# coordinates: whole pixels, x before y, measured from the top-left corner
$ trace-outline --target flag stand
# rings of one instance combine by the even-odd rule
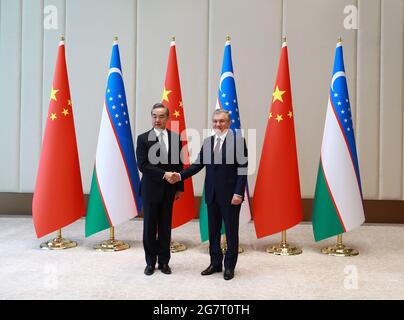
[[[110,239],[102,242],[94,246],[95,251],[111,252],[116,251],[121,251],[130,248],[130,245],[120,240],[116,240],[114,236],[114,227],[110,227]]]
[[[327,247],[322,249],[321,252],[328,255],[335,256],[340,256],[347,257],[352,256],[356,256],[360,253],[357,250],[349,247],[346,247],[342,242],[342,234],[337,235],[337,243],[336,245]]]
[[[292,246],[286,242],[286,231],[282,231],[282,238],[281,243],[275,246],[269,246],[266,248],[266,252],[270,254],[277,255],[286,256],[297,255],[302,253],[302,251],[300,248]]]
[[[50,250],[57,250],[73,248],[77,246],[77,242],[62,238],[61,230],[60,228],[57,232],[57,237],[51,240],[49,240],[41,244],[40,247],[41,249]]]
[[[171,241],[170,245],[170,249],[171,253],[174,253],[184,251],[188,248],[184,245],[185,244],[175,241]]]
[[[223,254],[225,254],[227,250],[227,242],[226,235],[223,235],[223,237],[221,243],[221,249]],[[239,254],[244,252],[244,249],[240,246],[239,245],[238,252]]]

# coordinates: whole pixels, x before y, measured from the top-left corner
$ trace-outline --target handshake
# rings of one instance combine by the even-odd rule
[[[174,184],[180,181],[181,181],[181,177],[179,173],[175,172],[165,172],[164,177],[164,179],[168,181],[170,184]]]

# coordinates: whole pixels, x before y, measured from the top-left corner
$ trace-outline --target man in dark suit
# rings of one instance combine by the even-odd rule
[[[171,274],[171,270],[168,264],[170,259],[170,249],[173,199],[179,199],[184,189],[183,181],[171,185],[168,181],[172,176],[172,171],[181,171],[183,167],[180,155],[181,145],[180,136],[172,131],[166,129],[166,125],[169,118],[169,111],[162,103],[156,103],[152,108],[151,112],[153,128],[150,130],[138,136],[137,143],[136,153],[139,170],[143,173],[140,186],[140,193],[142,200],[144,217],[143,240],[146,262],[146,267],[144,271],[145,275],[153,275],[156,262],[158,262],[158,267],[164,274]]]
[[[238,255],[239,237],[239,216],[244,194],[247,177],[247,168],[248,164],[246,143],[239,131],[234,132],[230,129],[230,117],[228,111],[221,109],[214,111],[212,126],[215,132],[213,136],[204,140],[202,148],[195,163],[180,173],[170,178],[173,183],[189,178],[206,167],[205,188],[205,198],[208,209],[208,216],[210,251],[211,262],[208,268],[200,274],[205,275],[210,275],[216,272],[222,272],[223,255],[220,245],[222,218],[225,225],[227,249],[224,261],[224,279],[229,280],[233,278]]]

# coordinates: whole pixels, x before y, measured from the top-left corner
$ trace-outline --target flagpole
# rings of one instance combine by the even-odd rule
[[[56,238],[54,238],[40,244],[40,248],[42,249],[49,250],[59,250],[73,248],[77,246],[77,242],[69,240],[70,239],[64,239],[62,236],[62,230],[61,228],[57,230],[57,234]],[[65,40],[64,35],[60,35],[60,41],[64,41]]]
[[[222,237],[221,246],[222,253],[225,254],[227,250],[227,239],[225,233]],[[242,248],[239,244],[238,251],[238,253],[243,253],[244,251],[243,246]],[[230,42],[231,40],[231,38],[228,34],[226,37],[226,42]]]
[[[102,242],[95,245],[94,248],[97,251],[108,252],[121,251],[130,248],[130,245],[120,240],[116,240],[115,237],[114,227],[113,226],[109,228],[110,234],[109,240],[102,241]]]
[[[343,244],[342,237],[342,233],[337,235],[337,243],[333,246],[326,247],[321,249],[321,253],[333,256],[346,257],[355,256],[359,255],[359,251],[355,249],[348,247]],[[337,43],[338,41],[337,47],[338,47],[342,45],[342,38],[338,37]],[[341,55],[341,60],[342,61],[338,62],[343,64],[343,60]],[[346,87],[346,94],[348,94],[348,90]],[[334,59],[334,68],[336,63]],[[359,185],[360,188],[360,181],[358,181]],[[360,193],[360,197],[362,198],[362,196]],[[323,147],[324,145],[324,140],[323,142]],[[355,146],[354,144],[354,148],[356,148]],[[313,215],[315,214],[313,211]],[[359,170],[358,173],[359,175]]]
[[[62,234],[61,229],[57,229],[57,237],[53,239],[49,240],[45,242],[40,245],[40,248],[46,250],[59,250],[73,248],[77,246],[77,242],[62,238]]]
[[[177,241],[171,241],[170,244],[170,252],[173,253],[181,252],[187,250],[187,246],[182,243]],[[171,41],[174,42],[176,41],[176,39],[174,35],[171,37]]]
[[[268,246],[265,251],[270,254],[277,255],[286,256],[297,255],[302,253],[302,249],[299,248],[291,245],[287,243],[286,236],[286,230],[281,231],[281,242],[277,245]],[[286,36],[282,36],[281,43],[281,47],[286,46],[286,40],[287,42]]]
[[[328,255],[334,256],[347,257],[352,256],[356,256],[359,254],[358,250],[348,247],[343,244],[342,238],[342,234],[337,235],[337,242],[334,246],[330,246],[322,249],[321,252]]]
[[[271,246],[266,247],[266,252],[270,254],[277,255],[286,256],[297,255],[302,253],[302,249],[299,248],[291,245],[287,243],[286,238],[286,230],[283,230],[281,234],[281,243],[277,245]]]

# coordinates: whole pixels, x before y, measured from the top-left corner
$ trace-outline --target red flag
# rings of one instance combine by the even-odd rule
[[[257,237],[262,237],[283,231],[299,223],[303,219],[296,147],[291,90],[286,41],[282,46],[278,69],[277,77],[272,98],[272,103],[267,121],[267,125],[253,199],[254,221]]]
[[[177,62],[175,41],[171,42],[164,88],[162,102],[169,110],[170,114],[170,119],[167,125],[167,128],[179,134],[181,134],[183,158],[185,163],[184,168],[189,167],[189,157],[187,145],[186,127],[184,115],[184,110],[182,100],[180,82]],[[172,227],[173,229],[195,218],[196,214],[195,203],[192,179],[188,179],[184,181],[184,192],[179,200],[174,201],[172,223]]]
[[[85,209],[75,131],[66,64],[64,42],[60,41],[58,52],[46,124],[32,206],[33,220],[38,238],[66,226],[83,216]]]

